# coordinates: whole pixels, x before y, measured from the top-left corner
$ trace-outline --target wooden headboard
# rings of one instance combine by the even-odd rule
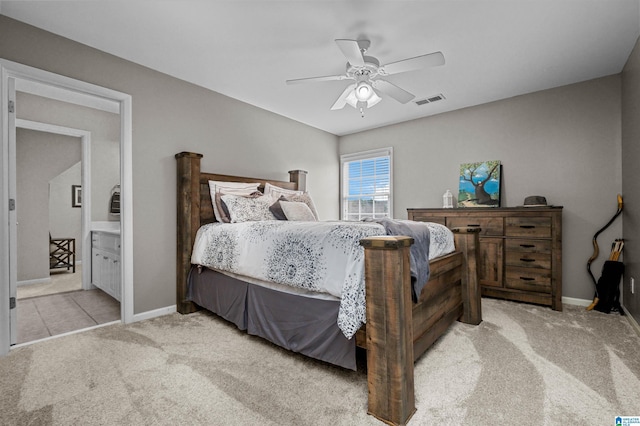
[[[177,162],[177,301],[177,312],[184,313],[194,312],[198,308],[191,302],[186,301],[187,278],[189,273],[191,254],[197,231],[202,225],[216,221],[214,214],[208,180],[234,182],[261,182],[259,189],[263,192],[266,182],[287,189],[306,190],[306,171],[300,170],[289,171],[289,181],[216,174],[201,172],[200,167],[202,154],[187,152],[182,152],[175,155]]]

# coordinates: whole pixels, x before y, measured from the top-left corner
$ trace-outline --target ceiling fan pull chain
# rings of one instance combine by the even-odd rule
[[[356,105],[360,112],[362,118],[366,117],[365,116],[365,112],[364,112],[367,106],[367,102],[365,101],[358,101]]]

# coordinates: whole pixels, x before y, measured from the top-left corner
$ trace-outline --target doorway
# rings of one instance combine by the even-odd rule
[[[92,256],[85,243],[84,230],[92,229],[93,219],[111,219],[110,224],[119,230],[119,216],[103,214],[94,218],[95,210],[91,206],[93,187],[104,193],[105,187],[119,180],[119,144],[117,140],[118,119],[116,115],[59,103],[29,95],[17,93],[16,116],[38,117],[38,111],[58,110],[60,117],[47,117],[52,121],[59,121],[70,115],[78,122],[95,131],[95,139],[89,131],[16,118],[16,127],[17,241],[17,345],[120,320],[120,302],[91,284]],[[91,159],[92,145],[94,151],[102,155],[103,166],[92,174]],[[111,142],[104,130],[111,127]],[[100,117],[101,125],[94,124],[96,115]],[[114,152],[109,156],[104,144]],[[106,204],[103,196],[98,204]]]
[[[132,215],[131,100],[129,95],[5,60],[0,59],[2,119],[0,123],[2,138],[2,150],[0,150],[1,182],[0,190],[2,194],[0,214],[1,223],[0,228],[0,301],[10,301],[0,303],[0,356],[8,353],[10,346],[16,343],[16,297],[17,263],[15,196],[15,154],[16,120],[15,113],[16,91],[24,92],[98,109],[104,108],[118,113],[120,118],[120,173],[121,261],[120,278],[122,294],[121,298],[120,319],[126,323],[133,321]],[[84,254],[91,245],[90,238],[90,229],[83,229]]]

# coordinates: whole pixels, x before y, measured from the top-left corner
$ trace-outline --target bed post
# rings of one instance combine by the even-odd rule
[[[368,413],[390,425],[404,425],[415,412],[413,340],[412,311],[410,272],[410,247],[413,243],[413,238],[402,236],[381,236],[362,239],[359,243],[365,248],[366,322],[367,372],[368,378]]]
[[[296,183],[296,189],[302,191],[306,191],[306,179],[307,171],[301,170],[293,170],[288,172],[290,176],[290,182]]]
[[[176,296],[177,311],[183,314],[195,312],[198,308],[195,304],[186,300],[187,280],[190,268],[190,260],[196,233],[200,225],[200,161],[203,155],[189,152],[182,152],[175,155],[177,162],[177,256],[176,271],[177,275]]]
[[[482,320],[481,303],[481,291],[478,276],[478,252],[480,228],[475,227],[460,227],[458,228],[453,228],[456,250],[462,252],[464,261],[462,272],[462,290],[463,314],[459,321],[466,323],[476,325],[480,324]]]

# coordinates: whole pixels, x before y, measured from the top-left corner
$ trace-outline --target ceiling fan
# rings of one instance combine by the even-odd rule
[[[443,65],[445,61],[441,51],[406,59],[383,65],[374,57],[364,55],[370,46],[370,40],[335,39],[336,43],[348,61],[345,74],[287,80],[286,84],[294,84],[312,82],[344,80],[353,80],[333,104],[331,110],[343,109],[348,104],[359,110],[364,118],[364,110],[377,104],[382,99],[378,91],[404,104],[412,100],[416,96],[382,78],[391,75],[406,72],[428,67]]]

